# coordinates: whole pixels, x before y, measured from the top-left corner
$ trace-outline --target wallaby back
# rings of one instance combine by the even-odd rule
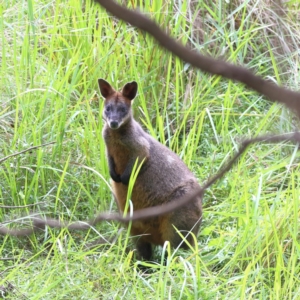
[[[193,174],[176,154],[149,135],[142,128],[134,119],[132,115],[131,103],[137,92],[137,82],[126,83],[121,92],[116,91],[104,80],[99,78],[98,82],[101,93],[105,100],[103,115],[105,122],[103,130],[103,137],[105,141],[110,174],[112,181],[112,185],[120,212],[124,212],[128,189],[128,185],[133,166],[136,161],[143,163],[134,185],[131,197],[134,210],[155,206],[175,201],[184,195],[192,193],[200,187],[197,180]],[[131,234],[140,236],[137,242],[137,248],[140,255],[145,259],[150,259],[152,253],[151,244],[158,245],[163,245],[165,241],[169,241],[173,247],[177,247],[182,241],[176,230],[180,230],[185,237],[191,231],[196,235],[200,226],[202,214],[202,200],[199,195],[191,202],[175,211],[165,215],[145,220],[133,222]],[[189,243],[193,244],[193,240],[190,234],[186,238]],[[186,247],[186,243],[182,243],[182,247]]]

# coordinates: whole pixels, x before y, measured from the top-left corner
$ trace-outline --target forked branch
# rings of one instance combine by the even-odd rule
[[[116,213],[101,213],[91,220],[72,222],[66,222],[49,218],[44,219],[38,216],[33,216],[28,219],[32,222],[31,228],[19,229],[10,229],[5,226],[0,227],[0,235],[27,236],[39,230],[43,230],[47,226],[54,228],[60,228],[58,229],[66,228],[70,230],[86,230],[100,222],[105,221],[118,221],[124,223],[132,221],[150,218],[165,214],[177,209],[191,201],[199,194],[204,194],[204,191],[221,178],[230,170],[233,165],[245,151],[249,145],[260,142],[271,143],[275,143],[287,141],[291,141],[296,143],[300,143],[300,132],[294,132],[294,133],[272,136],[263,136],[251,139],[247,139],[242,142],[239,150],[227,164],[200,188],[190,195],[181,197],[178,201],[159,206],[156,206],[136,211],[131,215],[124,217]]]

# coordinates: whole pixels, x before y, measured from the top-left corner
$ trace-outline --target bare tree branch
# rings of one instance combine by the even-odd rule
[[[124,223],[137,220],[145,219],[158,216],[163,215],[177,209],[191,201],[198,195],[202,193],[230,170],[232,166],[246,150],[249,145],[259,142],[271,143],[275,143],[287,141],[292,141],[299,144],[300,142],[300,132],[294,132],[294,133],[272,136],[263,136],[251,139],[247,139],[242,142],[239,151],[229,161],[224,168],[223,168],[204,184],[203,187],[197,190],[192,194],[183,196],[181,199],[164,205],[151,207],[145,209],[134,211],[133,215],[129,215],[124,217],[117,213],[100,213],[94,218],[88,221],[66,222],[48,218],[43,219],[35,216],[29,218],[32,223],[32,227],[23,229],[10,229],[4,226],[0,227],[0,235],[27,236],[39,230],[43,230],[47,226],[60,229],[65,228],[72,230],[86,230],[100,222],[105,221],[118,221]]]
[[[219,179],[223,177],[225,173],[226,173],[231,169],[233,165],[246,150],[250,145],[256,143],[260,142],[271,143],[275,143],[287,141],[291,141],[299,144],[300,142],[300,132],[296,132],[292,133],[279,135],[260,136],[255,138],[247,139],[242,142],[239,150],[234,156],[226,165],[224,168],[219,171],[210,179],[204,184],[203,189],[207,189],[209,187]]]
[[[184,46],[176,41],[165,33],[156,23],[137,11],[129,10],[122,6],[111,0],[93,0],[103,7],[110,13],[120,19],[148,33],[158,41],[161,46],[177,56],[178,57],[205,72],[208,72],[215,75],[220,75],[226,78],[243,83],[250,88],[266,96],[270,100],[274,102],[279,102],[296,112],[296,113],[300,119],[300,93],[289,90],[278,86],[255,75],[250,71],[245,68],[236,66],[232,64],[203,55]]]

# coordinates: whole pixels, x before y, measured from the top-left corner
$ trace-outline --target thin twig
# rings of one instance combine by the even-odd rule
[[[48,201],[41,201],[43,202],[39,202],[32,204],[17,206],[10,206],[4,205],[0,205],[0,209],[14,209],[23,208],[35,206],[46,203]]]
[[[0,164],[7,160],[8,159],[12,157],[14,157],[29,151],[39,148],[52,144],[57,143],[54,141],[52,142],[51,142],[35,146],[33,146],[24,150],[12,154],[0,159]]]

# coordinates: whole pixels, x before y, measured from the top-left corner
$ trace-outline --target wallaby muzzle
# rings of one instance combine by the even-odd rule
[[[109,127],[112,129],[118,129],[119,127],[119,122],[117,121],[110,121],[109,123]]]

